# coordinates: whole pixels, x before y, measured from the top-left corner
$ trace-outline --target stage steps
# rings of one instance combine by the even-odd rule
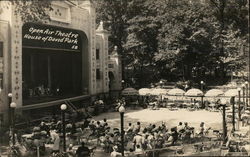
[[[73,111],[77,113],[78,112],[79,112],[76,106],[69,100],[65,100],[65,105],[66,103],[68,107],[69,105],[69,108]]]

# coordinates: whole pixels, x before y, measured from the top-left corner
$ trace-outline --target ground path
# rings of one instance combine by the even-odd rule
[[[186,109],[180,109],[172,111],[166,108],[161,108],[158,110],[144,109],[132,110],[130,109],[126,111],[124,120],[125,122],[125,127],[127,127],[128,123],[131,122],[135,124],[138,120],[139,121],[141,122],[143,127],[144,126],[150,124],[161,124],[162,121],[166,123],[166,124],[169,128],[172,127],[176,126],[179,122],[188,122],[190,126],[197,127],[199,127],[200,122],[205,122],[207,128],[208,127],[212,127],[212,129],[216,129],[221,130],[222,128],[222,113],[220,112],[211,112],[204,110],[190,111]],[[113,128],[114,127],[120,128],[120,119],[119,112],[109,112],[107,113],[103,113],[99,115],[94,117],[95,120],[102,120],[103,118],[107,118],[108,120],[109,125]]]

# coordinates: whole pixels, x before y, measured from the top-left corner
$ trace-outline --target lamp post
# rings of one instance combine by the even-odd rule
[[[161,79],[159,83],[161,88],[162,88],[163,84],[163,81]]]
[[[123,80],[121,81],[122,85],[122,89],[124,89],[124,85],[125,81]]]
[[[242,84],[242,99],[244,110],[245,108],[245,103],[246,105],[245,100],[245,84]]]
[[[223,125],[223,142],[225,145],[226,141],[227,134],[226,121],[226,114],[225,110],[226,104],[227,103],[225,99],[223,99],[221,100],[221,104],[223,111],[223,123],[222,121]]]
[[[13,147],[15,144],[15,130],[14,132],[15,128],[15,113],[16,103],[15,102],[11,102],[10,105],[10,107],[12,111],[12,139]]]
[[[8,93],[8,102],[9,106],[8,115],[8,119],[10,125],[11,123],[11,110],[10,105],[12,101],[12,93]]]
[[[60,107],[60,108],[62,112],[62,120],[63,134],[63,151],[66,152],[66,137],[65,134],[66,136],[65,129],[65,110],[67,109],[67,105],[66,104],[62,104]]]
[[[125,109],[123,105],[121,106],[120,106],[118,110],[120,114],[121,126],[121,151],[123,157],[124,155],[124,117]]]
[[[241,88],[239,88],[241,87],[237,88],[238,94],[238,116],[237,127],[238,131],[240,127],[241,115]]]
[[[203,92],[204,85],[204,81],[202,81],[200,82],[201,86],[201,91]],[[204,107],[203,104],[204,106],[203,99],[203,94],[201,97],[201,105],[203,109]]]
[[[238,94],[238,121],[241,121],[241,88],[237,88]]]
[[[203,91],[204,85],[204,81],[202,81],[200,82],[201,86],[201,91]]]
[[[233,111],[232,116],[232,122],[233,126],[232,130],[235,131],[235,97],[231,97],[230,102],[232,106],[232,113]]]
[[[34,143],[36,147],[37,151],[37,157],[40,157],[40,141],[38,139],[34,139]]]
[[[249,85],[248,87],[249,84],[246,80],[245,84],[246,90],[246,107],[248,107],[248,103],[249,95]]]

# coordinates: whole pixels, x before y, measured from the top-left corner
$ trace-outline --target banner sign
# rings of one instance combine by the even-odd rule
[[[45,48],[50,49],[48,48],[57,49],[62,49],[67,50],[80,51],[81,49],[81,40],[80,36],[79,31],[48,25],[32,23],[27,23],[23,25],[22,34],[23,47],[34,47]]]

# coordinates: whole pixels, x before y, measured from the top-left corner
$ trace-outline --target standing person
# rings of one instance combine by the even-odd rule
[[[102,99],[100,99],[98,100],[99,108],[103,109],[102,110],[102,113],[105,109],[104,103]]]
[[[76,157],[89,157],[90,155],[90,151],[88,147],[86,147],[84,142],[82,142],[80,147],[78,147],[78,149],[76,151]]]
[[[141,127],[140,122],[137,122],[137,124],[134,129],[134,133],[136,134],[140,132]]]
[[[134,128],[134,127],[131,122],[130,124],[129,122],[128,127],[126,130],[126,133],[129,133],[133,132]]]
[[[138,133],[134,136],[133,140],[134,146],[135,146],[139,145],[140,147],[141,148],[142,148],[143,140],[142,135]]]
[[[60,138],[58,132],[57,132],[54,130],[53,129],[50,133],[53,144],[52,151],[53,155],[55,153],[59,153],[60,145]]]
[[[117,98],[115,105],[116,106],[115,109],[116,111],[120,110],[118,109],[123,105]]]
[[[126,136],[130,142],[131,141],[132,141],[134,134],[133,133],[134,127],[131,122],[130,124],[129,122],[129,125],[127,129],[125,131]]]

